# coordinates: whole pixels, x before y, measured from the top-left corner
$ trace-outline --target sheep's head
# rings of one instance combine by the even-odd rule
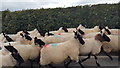
[[[100,42],[104,42],[105,41],[110,42],[110,38],[105,34],[104,33],[102,34],[98,34],[95,36],[95,40],[99,40]]]
[[[69,32],[68,31],[66,27],[62,27],[62,28],[65,32]]]
[[[81,44],[84,45],[85,42],[84,41],[82,37],[80,37],[82,36],[78,34],[77,31],[75,31],[77,32],[73,31],[75,36],[73,37],[76,39],[78,39]]]
[[[76,30],[82,35],[86,34],[80,29]]]
[[[47,35],[50,36],[54,35],[52,32],[51,34],[48,30]]]
[[[41,45],[45,45],[45,44],[41,39],[37,39],[37,37],[34,38],[34,43],[36,46],[38,43],[41,48]]]
[[[101,31],[103,29],[100,25],[99,28]]]
[[[39,31],[38,29],[39,34],[44,37],[46,33],[46,30],[44,30],[40,29]]]
[[[87,26],[86,25],[82,24],[80,24],[77,29],[83,29]]]
[[[31,40],[33,39],[27,34],[24,35],[25,39],[32,41]]]

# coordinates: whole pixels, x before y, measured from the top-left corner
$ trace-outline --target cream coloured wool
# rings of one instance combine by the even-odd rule
[[[96,27],[90,29],[88,28],[84,29],[80,29],[84,32],[86,33],[84,34],[86,34],[94,32],[99,32],[100,31],[99,26],[94,26]]]
[[[40,63],[42,65],[46,65],[52,63],[57,64],[62,62],[69,56],[71,59],[72,60],[78,61],[79,59],[79,48],[81,45],[78,40],[74,39],[76,38],[71,38],[71,39],[65,42],[56,44],[58,46],[53,46],[53,44],[49,44],[48,46],[44,46],[41,50],[41,54]]]
[[[108,52],[108,53],[112,51],[114,52],[118,52],[120,49],[120,45],[119,47],[120,39],[119,41],[120,37],[119,35],[108,35],[108,37],[112,40],[109,42],[105,42],[103,45],[103,47],[104,51]]]
[[[36,45],[17,45],[13,47],[18,50],[18,52],[24,60],[25,61],[29,59],[34,59],[38,57],[40,52],[39,51],[41,48]]]
[[[83,46],[80,46],[80,55],[85,55],[90,53],[94,55],[98,54],[99,52],[100,54],[102,44],[103,43],[97,40],[94,39],[96,38],[86,38],[88,39],[84,39],[85,43]]]
[[[45,37],[44,37],[40,39],[46,43],[46,44],[55,43],[59,43],[64,42],[70,39],[75,35],[71,34],[67,34],[65,35],[56,35]]]
[[[9,53],[5,55],[0,55],[0,68],[3,66],[15,66],[17,63],[18,62],[14,59],[10,53]]]

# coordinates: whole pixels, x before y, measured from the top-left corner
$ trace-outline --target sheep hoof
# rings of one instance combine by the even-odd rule
[[[112,62],[113,58],[111,57],[109,57],[111,60]]]
[[[98,64],[96,65],[100,67],[101,65],[99,63],[95,63]]]

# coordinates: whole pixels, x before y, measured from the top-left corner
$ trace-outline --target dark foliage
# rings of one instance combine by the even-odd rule
[[[96,25],[98,25],[102,27],[106,26],[106,25],[110,27],[111,28],[120,28],[120,22],[118,22],[119,18],[118,12],[119,8],[118,7],[119,3],[117,4],[101,4],[89,6],[90,5],[80,6],[64,8],[60,8],[38,9],[31,9],[27,10],[17,11],[12,12],[8,10],[2,11],[2,28],[4,32],[9,33],[15,33],[21,30],[33,30],[34,28],[38,28],[36,29],[40,30],[42,29],[47,31],[56,30],[60,27],[62,26],[71,27],[76,27],[80,24],[88,25],[86,26],[88,27],[92,27]]]

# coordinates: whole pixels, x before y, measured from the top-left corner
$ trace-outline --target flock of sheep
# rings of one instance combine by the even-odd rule
[[[81,24],[76,28],[70,28],[62,27],[58,29],[60,30],[47,32],[45,33],[36,29],[35,29],[32,31],[27,31],[25,30],[17,32],[17,34],[7,34],[3,32],[0,35],[0,67],[7,66],[15,66],[18,64],[24,63],[26,61],[30,60],[31,62],[32,63],[35,59],[37,64],[38,63],[41,67],[41,65],[48,65],[53,68],[55,67],[50,64],[59,64],[63,62],[65,67],[69,67],[67,66],[73,61],[75,61],[83,68],[85,67],[82,65],[82,61],[83,62],[90,58],[90,56],[94,56],[97,66],[101,66],[100,65],[97,59],[97,55],[102,51],[112,60],[112,57],[108,54],[111,52],[118,52],[120,49],[119,45],[118,47],[118,42],[120,42],[118,39],[119,37],[120,39],[120,30],[118,29],[109,29],[106,25],[106,27],[102,29],[98,26],[96,26],[93,28],[86,28],[82,25]],[[88,55],[88,57],[83,59],[82,59],[79,57],[83,55]],[[65,62],[65,60],[70,60],[67,62]]]

